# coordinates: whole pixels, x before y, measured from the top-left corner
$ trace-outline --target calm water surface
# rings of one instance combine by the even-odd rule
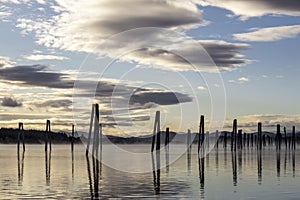
[[[16,145],[0,145],[0,199],[7,199],[78,199],[103,198],[131,198],[135,197],[164,198],[168,199],[172,197],[182,198],[227,199],[300,199],[300,151],[293,152],[288,150],[282,149],[279,155],[274,148],[266,147],[259,155],[254,148],[232,153],[229,147],[226,151],[222,148],[213,150],[207,157],[199,160],[196,150],[196,146],[193,146],[191,155],[186,153],[168,167],[160,170],[156,170],[157,160],[155,155],[152,163],[155,171],[147,173],[126,173],[112,169],[92,159],[85,156],[85,151],[83,145],[76,145],[73,157],[69,145],[53,145],[51,153],[45,154],[43,145],[27,145],[25,154],[17,156]],[[125,149],[133,151],[144,151],[149,149],[150,145],[120,145]],[[127,162],[133,165],[138,164],[128,160]],[[161,157],[165,157],[164,153],[162,151]],[[169,155],[172,156],[172,150]]]

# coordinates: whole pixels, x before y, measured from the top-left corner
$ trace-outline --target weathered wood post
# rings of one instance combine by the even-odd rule
[[[22,138],[23,151],[25,152],[25,145],[24,130],[23,123],[20,122],[19,125],[18,140],[17,149],[19,153],[20,149],[20,142],[22,136]]]
[[[277,124],[277,128],[276,141],[276,148],[280,150],[281,148],[281,144],[282,136],[280,130],[280,124]]]
[[[227,132],[224,132],[224,145],[223,143],[225,150],[227,147]]]
[[[93,145],[92,149],[93,155],[94,156],[96,152],[96,156],[98,159],[99,147],[99,120],[100,122],[99,117],[99,104],[95,104],[94,107],[95,105],[95,113],[94,128]]]
[[[51,129],[50,120],[47,120],[46,123],[45,139],[45,151],[49,150],[48,149],[48,142],[49,144],[49,148],[51,152],[52,147],[51,149]]]
[[[89,148],[91,139],[91,134],[94,121],[94,112],[95,112],[94,110],[94,106],[95,104],[92,105],[91,117],[89,130],[87,142],[86,155],[88,155]]]
[[[242,129],[238,130],[238,149],[242,149],[243,148],[242,141],[242,130],[240,130]]]
[[[295,150],[296,148],[296,135],[295,126],[293,126],[292,135],[292,149]]]
[[[203,145],[205,135],[204,137],[204,115],[201,115],[200,120],[199,132],[198,137],[198,154],[200,150],[200,147],[204,146]]]
[[[236,139],[237,135],[237,121],[238,120],[234,119],[233,124],[233,128],[231,142],[232,144],[231,149],[235,151],[236,151],[236,146],[237,146],[236,142],[237,144],[237,137]]]
[[[287,139],[287,134],[286,127],[284,127],[284,131],[285,139],[285,146],[287,150],[288,146],[287,143],[288,141],[287,142],[288,137]]]
[[[262,124],[260,121],[258,124],[258,136],[257,149],[261,150],[262,148]]]
[[[191,146],[191,131],[192,130],[188,129],[187,136],[187,149],[190,150]]]
[[[156,111],[156,114],[155,119],[153,132],[152,143],[151,152],[155,151],[154,150],[155,140],[156,137],[156,150],[160,150],[160,111]]]
[[[166,128],[165,139],[165,145],[166,147],[169,143],[169,128]]]
[[[74,124],[72,124],[72,131],[71,144],[71,152],[73,152],[74,148]]]
[[[220,131],[216,130],[215,137],[215,146],[218,150],[219,142],[219,132]]]

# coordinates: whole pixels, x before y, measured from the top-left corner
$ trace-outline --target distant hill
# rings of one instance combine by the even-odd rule
[[[25,143],[40,144],[44,143],[45,139],[45,131],[31,130],[24,130],[24,133]],[[17,143],[19,130],[15,129],[0,128],[0,143],[8,144],[11,143]],[[72,137],[68,136],[66,133],[56,132],[50,132],[51,139],[52,143],[68,143],[70,142]],[[81,142],[79,137],[75,137],[74,140],[75,143]]]
[[[103,135],[103,143],[106,143],[110,142],[120,144],[125,144],[148,143],[152,143],[152,135],[139,136],[135,137],[124,137],[108,135]],[[31,130],[24,130],[25,142],[28,143],[39,144],[43,144],[45,140],[45,131]],[[5,144],[13,143],[17,143],[18,136],[19,130],[14,129],[0,128],[0,143]],[[60,144],[69,143],[72,138],[69,134],[61,132],[50,132],[52,143]],[[175,143],[186,143],[187,139],[186,133],[180,133],[170,132],[170,142]],[[85,142],[87,139],[81,132],[82,136],[73,138],[74,143],[78,143]],[[231,132],[221,131],[223,132],[219,132],[219,137],[222,138],[227,134],[227,139],[231,138]],[[198,133],[192,133],[191,135],[193,143],[198,143]],[[166,132],[162,131],[161,134],[161,144],[164,144]],[[269,136],[273,138],[275,137],[275,134],[270,132],[263,132],[263,135]],[[212,140],[215,136],[215,133],[210,133],[209,136]],[[299,131],[296,135],[297,139],[300,139],[300,134]],[[286,136],[292,136],[289,132]],[[248,133],[251,134],[258,134],[256,133]],[[284,134],[281,135],[284,137]]]

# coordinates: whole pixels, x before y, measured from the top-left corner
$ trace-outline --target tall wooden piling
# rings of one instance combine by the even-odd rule
[[[261,150],[262,148],[262,124],[260,121],[258,124],[258,136],[257,149]]]
[[[48,149],[48,144],[49,142],[49,146],[50,152],[52,148],[51,145],[52,147],[51,134],[51,127],[50,120],[47,120],[46,123],[45,139],[45,151],[49,150]]]
[[[204,134],[204,115],[201,115],[200,120],[199,132],[198,137],[198,152],[199,154],[200,147],[204,146],[203,145],[205,135]]]
[[[95,103],[94,105],[93,103],[92,108],[90,122],[90,124],[88,136],[87,142],[86,155],[88,155],[89,148],[90,144],[91,138],[92,129],[94,121],[94,107]]]
[[[155,151],[154,150],[155,142],[155,137],[156,139],[156,150],[160,150],[160,111],[156,111],[156,113],[154,125],[152,140],[151,152]]]
[[[19,125],[18,140],[17,147],[18,153],[20,150],[20,141],[22,137],[22,139],[23,150],[25,153],[25,143],[24,130],[23,123],[20,122]]]
[[[100,121],[99,116],[100,116],[99,111],[99,104],[95,104],[94,107],[95,105],[95,115],[94,126],[93,147],[92,146],[93,157],[96,153],[96,157],[98,158],[99,148],[99,130],[100,126],[99,121]]]

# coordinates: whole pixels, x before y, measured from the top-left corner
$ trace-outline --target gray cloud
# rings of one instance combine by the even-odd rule
[[[198,3],[203,6],[213,6],[223,8],[232,11],[235,15],[240,16],[241,16],[242,19],[246,19],[250,17],[256,17],[265,15],[270,14],[278,14],[295,16],[299,16],[300,14],[300,1],[296,0],[245,0],[225,0],[227,1],[221,0],[193,0],[193,1]]]
[[[244,58],[244,55],[239,52],[249,49],[251,47],[249,45],[241,43],[229,43],[224,41],[216,40],[202,40],[200,41],[190,41],[184,42],[174,45],[167,50],[151,48],[144,48],[140,49],[129,55],[125,59],[129,60],[134,60],[139,63],[148,65],[162,69],[183,71],[188,70],[196,70],[209,71],[216,70],[211,60],[207,57],[205,52],[199,52],[199,49],[204,48],[217,66],[219,70],[232,70],[250,62],[249,60]],[[197,66],[191,66],[191,64],[195,64]]]
[[[65,100],[48,100],[43,102],[37,103],[36,102],[35,106],[40,107],[44,107],[59,108],[68,108],[72,105],[72,101],[71,100],[67,100],[63,99]]]
[[[140,90],[136,90],[130,98],[130,103],[131,105],[135,104],[139,104],[144,105],[150,103],[154,103],[160,105],[172,105],[182,103],[191,102],[192,98],[188,95],[176,92],[160,91],[154,91],[142,89]]]
[[[18,100],[11,98],[13,97],[4,97],[2,100],[2,101],[1,105],[5,107],[21,107],[22,105],[22,103],[17,101]]]
[[[30,65],[28,66],[18,66],[0,69],[0,79],[4,79],[2,80],[17,82],[26,85],[42,87],[55,88],[72,88],[73,86],[73,81],[67,79],[67,74],[60,73],[56,72],[50,72],[46,66],[38,65]]]

